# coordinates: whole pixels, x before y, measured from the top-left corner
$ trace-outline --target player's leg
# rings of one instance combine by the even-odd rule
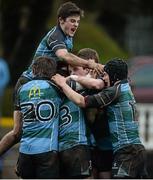
[[[111,171],[112,167],[113,157],[113,151],[111,150],[103,150],[99,149],[96,147],[95,146],[94,152],[92,158],[93,165],[93,169],[97,170],[96,171],[96,177],[94,174],[94,178],[106,179],[110,179],[112,175]]]
[[[97,176],[101,179],[111,179],[112,175],[112,171],[113,155],[113,151],[111,150],[100,150],[101,157],[99,157],[101,161],[98,172],[99,172],[99,176]]]

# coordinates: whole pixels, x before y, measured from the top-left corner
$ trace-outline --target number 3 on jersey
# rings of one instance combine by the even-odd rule
[[[65,126],[69,125],[72,121],[72,117],[70,113],[69,107],[67,106],[62,106],[60,109],[60,127],[61,129],[64,125]]]

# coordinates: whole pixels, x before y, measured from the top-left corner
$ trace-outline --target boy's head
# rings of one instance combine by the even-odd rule
[[[80,21],[80,19],[83,15],[83,11],[74,3],[70,2],[65,2],[67,3],[62,4],[59,8],[57,12],[58,22],[58,23],[65,34],[69,36],[73,37],[79,25]]]
[[[77,56],[86,60],[92,59],[96,62],[100,61],[99,60],[99,56],[97,52],[96,51],[96,50],[89,48],[84,48],[80,50],[77,54]],[[78,66],[74,66],[76,67],[69,66],[69,70],[71,75],[74,75],[85,76],[89,73],[89,69],[84,67]]]
[[[104,65],[104,70],[109,76],[110,81],[110,85],[113,85],[116,81],[120,80],[127,79],[128,75],[128,67],[126,62],[121,59],[117,58],[115,58],[107,62],[105,66]]]
[[[63,3],[59,8],[57,12],[57,17],[59,18],[63,18],[61,19],[66,20],[67,17],[74,16],[78,16],[82,17],[84,12],[83,13],[83,9],[82,11],[75,3],[69,2],[65,2],[67,3]]]
[[[84,48],[80,50],[77,55],[79,57],[87,60],[91,59],[95,60],[96,63],[100,62],[99,61],[99,56],[96,50],[89,48]]]
[[[32,65],[32,70],[35,77],[42,77],[49,78],[49,79],[54,75],[56,74],[56,62],[52,59],[48,57],[46,57],[40,56],[42,57],[38,57],[34,62]]]

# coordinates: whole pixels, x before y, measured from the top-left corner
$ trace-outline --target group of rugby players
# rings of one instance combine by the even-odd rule
[[[128,67],[125,61],[119,58],[113,58],[104,65],[100,63],[98,54],[95,50],[88,48],[81,49],[77,55],[71,53],[73,46],[73,37],[79,25],[83,12],[75,3],[67,2],[60,6],[57,12],[57,25],[50,30],[44,37],[40,43],[30,66],[20,77],[16,85],[14,95],[14,129],[5,135],[0,142],[0,155],[4,154],[8,149],[18,142],[20,142],[19,152],[19,156],[16,167],[16,172],[18,176],[24,179],[47,179],[62,178],[66,179],[81,178],[102,178],[106,179],[117,178],[144,178],[148,176],[145,167],[145,149],[141,142],[139,137],[138,124],[136,117],[136,107],[135,100],[128,81]]]

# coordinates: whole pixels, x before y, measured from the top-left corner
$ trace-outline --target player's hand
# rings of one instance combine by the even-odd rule
[[[60,87],[61,87],[66,84],[66,78],[65,77],[60,75],[61,74],[58,74],[54,75],[51,79]]]
[[[95,63],[95,61],[91,59],[89,61],[88,59],[88,64],[89,68],[94,70],[99,74],[101,74],[103,71],[104,65],[97,63]]]
[[[97,63],[95,68],[94,69],[98,75],[101,75],[103,73],[104,69],[104,65],[103,65],[99,63]]]
[[[97,63],[94,63],[96,62],[92,59],[89,59],[88,62],[88,68],[90,69],[94,69],[95,68]]]
[[[92,78],[96,79],[98,74],[97,73],[96,71],[91,69],[89,72],[91,78]]]
[[[77,81],[78,77],[77,75],[71,75],[69,76],[70,78],[71,79],[75,81]]]

